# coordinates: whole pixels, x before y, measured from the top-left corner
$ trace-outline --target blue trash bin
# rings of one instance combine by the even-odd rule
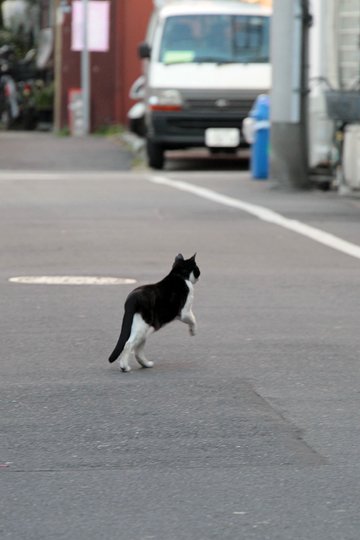
[[[262,94],[257,97],[249,116],[254,119],[254,141],[251,147],[251,174],[254,179],[267,179],[269,174],[269,150],[270,128],[270,100],[268,95]]]

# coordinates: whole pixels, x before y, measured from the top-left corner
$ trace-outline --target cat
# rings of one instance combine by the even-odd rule
[[[143,352],[146,340],[151,334],[173,320],[178,319],[188,325],[191,336],[196,335],[196,320],[192,311],[193,293],[193,285],[199,280],[200,270],[195,261],[196,253],[190,258],[185,260],[182,254],[178,254],[175,259],[170,273],[158,283],[145,285],[138,287],[131,292],[126,299],[120,336],[114,349],[109,358],[109,363],[113,362],[119,358],[120,368],[123,372],[130,372],[129,360],[133,352],[140,365],[145,368],[153,368],[154,362],[146,359]]]

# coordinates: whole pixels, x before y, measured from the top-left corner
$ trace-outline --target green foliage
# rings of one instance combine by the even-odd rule
[[[110,136],[122,134],[126,131],[125,130],[124,126],[116,124],[112,124],[108,125],[102,126],[101,127],[97,129],[94,133],[96,135]]]
[[[65,126],[65,127],[61,129],[56,132],[56,135],[60,137],[66,137],[70,136],[70,130],[68,126]]]
[[[34,97],[36,109],[40,111],[43,110],[49,110],[53,109],[54,99],[54,82],[46,84],[40,84],[34,88]]]
[[[28,44],[25,43],[22,35],[20,34],[16,34],[1,27],[0,32],[0,47],[4,45],[13,45],[14,47],[15,59],[19,59],[23,58],[26,53],[29,49]]]

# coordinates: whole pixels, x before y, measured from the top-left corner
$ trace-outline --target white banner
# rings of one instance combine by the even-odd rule
[[[106,0],[99,1],[95,0],[90,0],[88,4],[88,50],[94,52],[107,52],[109,49],[109,36],[110,14],[110,2]],[[74,51],[81,51],[83,48],[83,4],[82,0],[74,0],[72,6],[72,42],[71,49]]]

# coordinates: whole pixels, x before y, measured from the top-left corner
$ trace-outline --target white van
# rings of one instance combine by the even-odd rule
[[[210,151],[226,150],[235,152],[245,142],[241,133],[242,121],[248,114],[258,94],[269,92],[271,81],[271,68],[269,59],[271,10],[262,6],[233,0],[164,0],[154,11],[149,23],[146,41],[139,46],[139,55],[144,61],[146,142],[148,162],[152,168],[162,169],[164,165],[165,151],[169,149],[181,149],[193,147],[208,147]]]

